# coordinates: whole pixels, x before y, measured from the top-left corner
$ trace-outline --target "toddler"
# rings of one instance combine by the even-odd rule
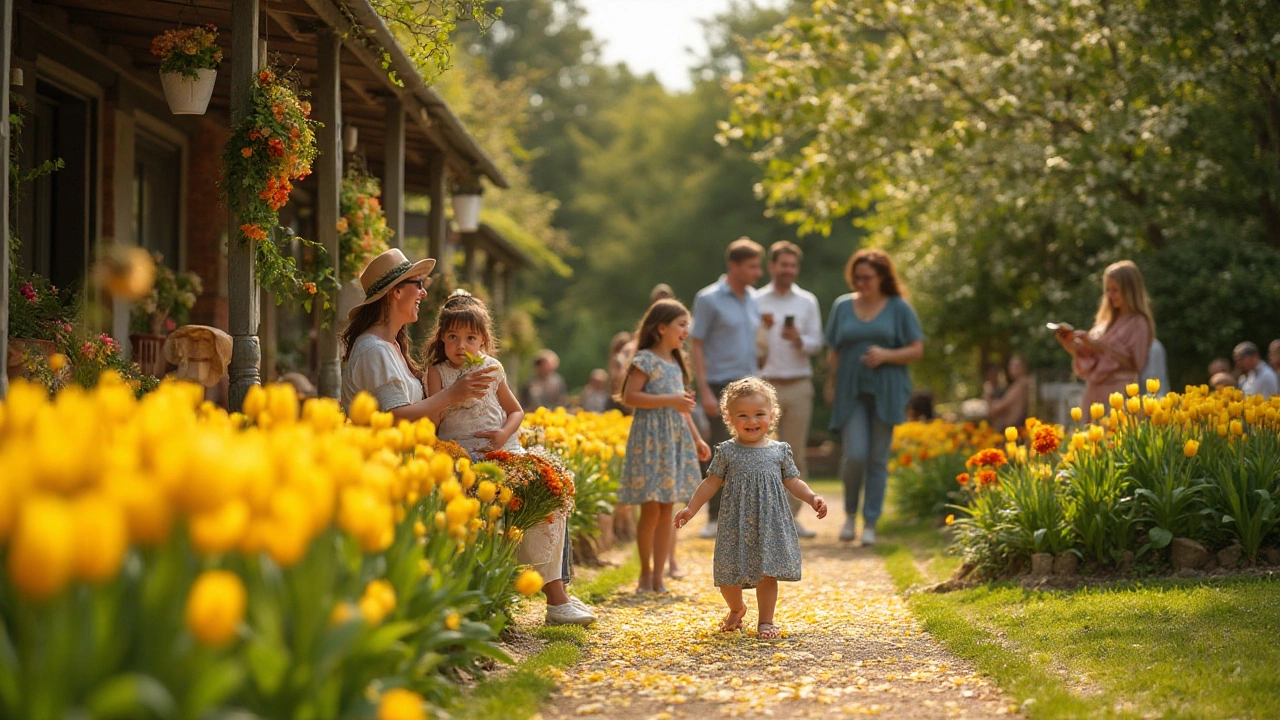
[[[771,385],[757,378],[746,378],[727,385],[720,399],[721,413],[734,438],[716,446],[706,479],[699,485],[687,507],[675,516],[676,528],[683,527],[720,487],[724,487],[714,554],[714,582],[725,598],[729,611],[720,628],[726,632],[740,629],[747,610],[741,593],[745,587],[757,589],[759,638],[766,640],[777,640],[781,634],[774,622],[779,580],[798,581],[801,577],[801,556],[797,532],[787,498],[788,492],[813,507],[819,520],[827,515],[827,504],[800,478],[790,445],[771,439],[769,433],[778,416],[776,393]]]

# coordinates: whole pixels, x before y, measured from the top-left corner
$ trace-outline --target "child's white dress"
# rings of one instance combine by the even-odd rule
[[[801,579],[801,553],[796,529],[783,480],[800,476],[789,444],[772,440],[763,447],[751,447],[729,440],[717,445],[707,473],[724,479],[713,565],[713,577],[715,586],[755,587],[765,575],[781,581],[797,581]]]
[[[505,372],[500,362],[494,358],[487,356],[479,367],[456,369],[446,361],[433,366],[441,376],[442,390],[449,388],[464,374],[493,367],[499,368],[489,389],[481,398],[468,400],[447,408],[437,428],[437,438],[454,441],[474,456],[481,454],[488,444],[490,439],[476,437],[476,433],[501,429],[507,418],[498,398],[498,387],[505,378]],[[523,452],[517,434],[512,435],[501,449],[512,452]]]
[[[482,398],[468,400],[446,409],[437,428],[436,434],[439,439],[457,442],[477,460],[482,459],[484,449],[489,443],[489,439],[475,437],[476,433],[499,429],[506,423],[507,413],[502,409],[498,396],[498,387],[505,378],[505,371],[499,361],[487,355],[479,367],[459,369],[453,367],[446,361],[433,366],[440,374],[443,390],[451,386],[464,374],[492,367],[499,368],[489,389]],[[529,565],[543,577],[545,583],[562,579],[563,573],[562,556],[566,532],[567,515],[559,512],[552,523],[543,523],[527,530],[517,554],[519,562]],[[517,432],[500,449],[514,453],[524,453]]]

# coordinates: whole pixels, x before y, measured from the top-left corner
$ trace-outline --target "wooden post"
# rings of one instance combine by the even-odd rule
[[[7,368],[8,348],[9,312],[8,308],[10,267],[9,262],[9,172],[4,172],[0,178],[0,358]],[[10,60],[12,47],[13,0],[0,0],[0,84],[0,157],[8,159],[10,151],[10,129],[8,120],[9,112]],[[7,372],[0,372],[0,399],[6,398],[8,389]]]
[[[337,226],[340,210],[342,163],[340,63],[341,40],[327,25],[317,32],[318,64],[318,86],[315,91],[316,119],[322,124],[317,133],[319,152],[317,162],[318,193],[316,203],[318,240],[326,249],[336,272],[340,272],[341,264]],[[327,327],[322,327],[318,338],[319,374],[318,392],[320,396],[336,398],[340,395],[341,375],[337,322],[331,321]]]
[[[233,340],[233,349],[229,372],[229,408],[239,412],[250,387],[260,383],[261,350],[258,336],[260,301],[252,242],[246,242],[239,230],[240,223],[233,210],[229,213],[228,240],[228,293],[229,327]],[[230,120],[233,127],[248,115],[252,85],[258,70],[259,0],[232,0],[232,48],[230,70]]]
[[[128,92],[116,87],[113,176],[110,180],[114,188],[114,227],[108,231],[117,246],[137,246],[139,238],[135,235],[134,218],[134,195],[132,191],[135,174],[137,129],[132,98]],[[132,356],[132,343],[128,342],[130,334],[130,317],[133,304],[119,298],[111,298],[112,315],[111,334],[122,341],[122,351],[127,359]]]
[[[447,175],[445,157],[443,151],[434,151],[428,157],[428,192],[430,203],[427,229],[429,257],[437,259],[437,271],[442,274],[452,274],[452,264],[446,254],[448,223],[445,211]]]
[[[388,225],[394,234],[391,240],[392,247],[404,249],[405,207],[405,130],[406,120],[402,101],[397,96],[387,100],[386,112],[385,168],[382,186],[382,202]]]
[[[498,265],[497,260],[491,251],[486,251],[486,258],[484,274],[484,285],[488,291],[496,311],[499,290],[498,283]]]

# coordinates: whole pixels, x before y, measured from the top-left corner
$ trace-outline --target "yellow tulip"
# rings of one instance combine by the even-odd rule
[[[426,720],[427,715],[424,706],[424,698],[418,694],[402,688],[392,688],[383,693],[380,700],[378,710],[378,720]]]
[[[243,618],[247,601],[247,594],[241,579],[234,573],[223,570],[211,570],[203,573],[197,578],[188,595],[185,616],[187,628],[200,643],[216,647],[224,646],[232,641]]]
[[[207,555],[217,555],[231,551],[240,543],[248,528],[251,515],[247,504],[237,500],[225,504],[219,509],[192,517],[189,523],[189,528],[192,544],[198,552]]]
[[[1012,443],[1017,442],[1019,435],[1018,428],[1010,426],[1005,429],[1004,434],[1007,442]]]
[[[1070,412],[1072,420],[1075,422],[1080,422],[1083,416],[1083,412],[1081,408],[1077,407],[1073,407]]]
[[[124,513],[120,506],[106,495],[94,493],[80,496],[70,507],[75,528],[74,538],[75,552],[73,571],[77,578],[91,582],[101,582],[114,578],[122,565],[128,546],[128,529]]]
[[[445,620],[445,626],[450,630],[458,630],[461,623],[461,618],[458,613],[454,612],[448,615]]]
[[[21,594],[32,600],[43,600],[59,593],[70,579],[75,558],[74,534],[75,530],[72,512],[64,501],[48,496],[38,496],[25,501],[19,511],[8,553],[8,575]]]
[[[1123,409],[1125,398],[1120,392],[1114,392],[1109,397],[1109,403],[1111,407],[1116,410],[1120,410]]]
[[[1099,403],[1092,403],[1090,407],[1090,416],[1093,421],[1097,421],[1105,415],[1105,408],[1103,404]]]
[[[61,372],[62,369],[66,367],[69,362],[67,356],[61,353],[54,353],[48,357],[48,364],[50,368],[55,374]]]
[[[1188,440],[1184,446],[1184,455],[1188,458],[1194,458],[1197,454],[1199,449],[1200,443],[1195,440]]]
[[[945,519],[945,525],[949,526],[953,525],[955,521],[955,514],[948,514]]]
[[[335,627],[347,623],[355,616],[358,609],[353,604],[346,602],[339,602],[334,606],[329,619],[329,627]]]
[[[1136,397],[1140,391],[1138,383],[1131,383],[1126,385],[1125,392],[1128,397]]]
[[[1243,435],[1243,424],[1238,420],[1232,420],[1229,426],[1231,434],[1235,436],[1239,436]]]
[[[1153,395],[1158,394],[1161,386],[1160,380],[1155,378],[1150,378],[1146,380],[1146,388],[1148,393]]]
[[[361,390],[352,401],[349,413],[349,417],[354,424],[360,426],[369,426],[373,413],[377,412],[379,408],[377,400],[373,396],[367,392]]]
[[[1136,415],[1141,411],[1142,407],[1140,399],[1136,396],[1132,396],[1127,399],[1125,403],[1126,410],[1131,414]]]
[[[541,590],[544,583],[542,577],[537,571],[530,569],[526,569],[517,579],[515,583],[515,589],[522,594],[526,596],[532,596]]]
[[[258,418],[267,407],[267,394],[264,388],[260,385],[252,385],[247,392],[242,404],[242,410],[243,414],[251,418]]]

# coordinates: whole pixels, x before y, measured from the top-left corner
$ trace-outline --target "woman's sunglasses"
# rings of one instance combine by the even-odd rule
[[[408,280],[398,284],[398,287],[402,287],[410,285],[416,285],[419,290],[425,290],[426,285],[423,279],[419,278]]]

